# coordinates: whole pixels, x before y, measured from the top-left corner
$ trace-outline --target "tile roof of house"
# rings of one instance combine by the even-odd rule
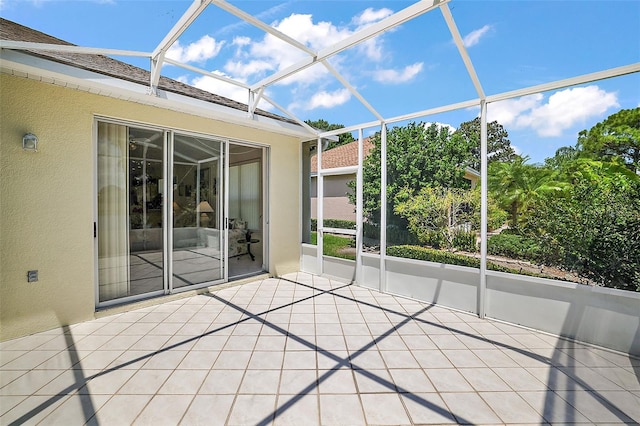
[[[103,55],[60,52],[39,50],[35,51],[24,50],[23,52],[33,56],[42,58],[85,70],[144,85],[149,85],[150,79],[150,72],[138,67],[108,57]],[[196,99],[243,111],[248,111],[247,105],[180,82],[166,77],[161,76],[159,81],[158,88],[167,91],[187,96]],[[65,41],[6,19],[0,17],[0,40],[18,41],[73,46],[74,45]],[[295,121],[257,108],[255,113],[262,116],[294,124],[299,124]]]
[[[355,141],[323,152],[322,158],[324,169],[352,166],[356,166],[358,162],[358,142]],[[473,182],[479,181],[480,177],[479,172],[470,167],[466,167],[464,177]],[[363,157],[366,158],[374,147],[374,145],[369,137],[363,139]],[[311,173],[317,173],[317,153],[311,157]]]
[[[324,169],[333,168],[352,166],[358,166],[358,140],[348,143],[326,151],[322,152],[322,164]],[[363,155],[365,159],[374,147],[374,145],[369,137],[363,139]],[[314,154],[311,158],[311,173],[317,173],[317,154]]]

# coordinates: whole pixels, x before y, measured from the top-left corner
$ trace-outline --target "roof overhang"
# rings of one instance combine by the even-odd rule
[[[302,126],[293,123],[255,114],[251,117],[244,111],[160,89],[155,96],[149,95],[148,86],[128,81],[31,55],[17,50],[3,49],[0,58],[0,72],[36,80],[69,88],[109,97],[203,117],[276,133],[296,138],[301,141],[316,139],[318,136]]]

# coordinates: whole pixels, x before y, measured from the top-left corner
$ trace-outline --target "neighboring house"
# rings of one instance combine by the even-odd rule
[[[324,177],[324,198],[323,202],[324,206],[324,219],[337,219],[355,221],[355,205],[350,203],[348,195],[351,191],[347,184],[356,178],[355,173],[351,173]],[[348,143],[326,151],[322,152],[322,163],[323,169],[338,168],[358,165],[358,140]],[[317,219],[317,175],[318,167],[316,154],[311,157],[311,218]],[[363,139],[363,159],[368,156],[374,146],[369,137]]]
[[[222,283],[239,276],[238,265],[249,265],[254,273],[262,271],[277,275],[299,270],[300,260],[300,143],[316,136],[296,122],[259,109],[249,116],[248,106],[161,76],[156,93],[150,90],[150,72],[98,54],[63,51],[70,43],[0,18],[0,41],[21,42],[1,49],[0,64],[0,169],[3,173],[0,182],[0,271],[0,341],[95,318],[96,312],[107,307]],[[52,50],[39,50],[22,42],[53,44]],[[34,136],[38,137],[37,151],[31,150]],[[225,170],[225,156],[229,156],[230,171]],[[249,249],[257,260],[249,259]],[[226,194],[224,182],[230,180]]]
[[[471,189],[473,189],[480,183],[480,179],[481,177],[479,172],[474,169],[470,167],[466,167],[465,171],[464,178],[470,181],[471,187]]]
[[[324,177],[323,218],[327,219],[356,220],[354,205],[350,203],[348,194],[352,192],[346,184],[356,178],[356,174],[342,174]],[[358,165],[358,140],[323,152],[322,157],[323,169],[338,168]],[[318,167],[316,153],[311,158],[311,218],[317,218],[317,175]],[[480,181],[480,173],[468,166],[465,170],[464,178],[470,181],[472,190]],[[375,146],[368,137],[363,140],[363,158],[366,158]]]

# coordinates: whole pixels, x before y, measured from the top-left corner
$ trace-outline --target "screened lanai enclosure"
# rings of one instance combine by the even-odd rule
[[[109,55],[150,70],[146,96],[171,97],[170,91],[158,89],[162,74],[247,104],[242,114],[261,126],[260,110],[283,116],[300,141],[300,227],[288,231],[300,241],[300,270],[532,328],[640,356],[640,16],[638,2],[484,2],[433,0],[392,3],[394,10],[363,2],[346,2],[354,20],[345,24],[331,21],[331,3],[296,2],[286,5],[196,0],[168,26],[155,46],[72,46],[2,40],[2,50]],[[259,253],[256,272],[262,271],[270,242],[262,232],[275,208],[266,211],[267,150],[241,146],[258,154],[233,166],[232,142],[166,129],[143,128],[107,120],[98,122],[98,140],[112,147],[99,148],[98,167],[110,168],[115,145],[129,152],[128,175],[98,174],[106,198],[113,179],[127,179],[130,190],[124,204],[108,203],[109,228],[102,228],[105,258],[99,272],[105,276],[99,302],[193,285],[227,281],[234,262],[227,220],[242,216],[257,235],[244,234],[235,240]],[[188,53],[198,43],[210,43],[211,51],[234,50],[232,57]],[[315,115],[340,124],[330,129],[316,129]],[[244,195],[255,205],[236,203],[237,213],[228,194]],[[127,96],[127,87],[118,86],[119,96]],[[242,186],[241,180],[257,182],[255,187]]]

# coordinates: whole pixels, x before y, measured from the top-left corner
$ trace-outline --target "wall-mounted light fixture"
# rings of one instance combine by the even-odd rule
[[[28,133],[23,136],[22,142],[23,150],[37,152],[38,139],[37,136],[31,133]]]

